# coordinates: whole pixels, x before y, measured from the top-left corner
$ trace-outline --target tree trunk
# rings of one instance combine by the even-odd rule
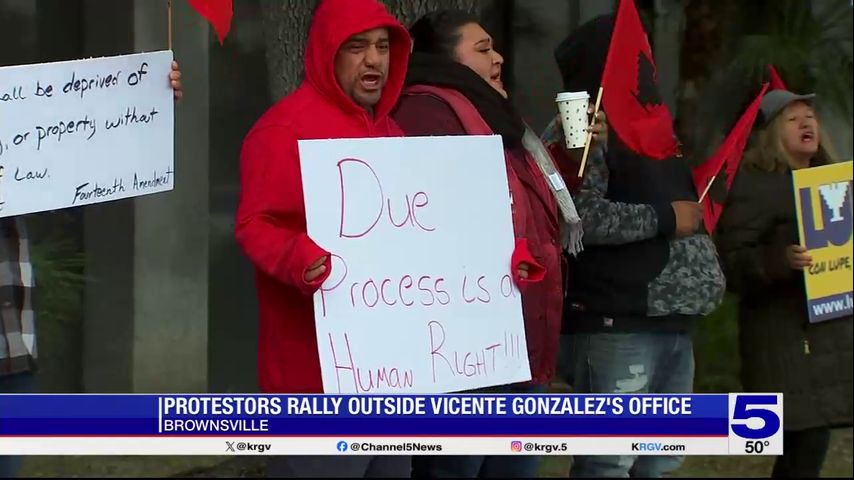
[[[303,59],[308,29],[315,0],[281,0],[275,1],[261,0],[261,7],[266,45],[266,53],[268,70],[269,86],[273,102],[286,95],[298,86],[302,79],[303,73]]]
[[[316,0],[279,0],[275,1],[263,0],[261,3],[267,54],[268,74],[271,98],[275,101],[289,93],[300,84],[303,74],[303,58],[309,25]],[[430,11],[447,8],[453,8],[476,12],[484,1],[472,0],[383,0],[390,12],[396,16],[407,27],[422,15]]]
[[[390,13],[394,15],[408,28],[419,18],[423,15],[429,12],[444,9],[457,9],[477,13],[483,3],[487,2],[475,0],[382,0],[387,7]]]

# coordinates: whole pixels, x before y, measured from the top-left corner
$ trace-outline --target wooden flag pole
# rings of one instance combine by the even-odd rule
[[[709,192],[712,186],[716,179],[716,176],[713,176],[710,180],[707,186],[701,196],[698,203],[702,203]]]
[[[585,148],[583,154],[580,166],[578,173],[578,177],[582,177],[585,169],[590,147],[591,146],[593,133],[589,131],[585,143]],[[598,92],[593,115],[593,119],[591,123],[591,128],[596,122],[597,114],[598,114],[603,94],[603,89],[600,85]]]
[[[172,0],[167,0],[167,20],[168,24],[167,28],[168,30],[168,50],[172,50],[173,43],[172,38],[173,40],[172,29]]]

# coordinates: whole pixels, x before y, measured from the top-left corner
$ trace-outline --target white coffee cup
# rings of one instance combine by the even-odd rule
[[[557,95],[556,99],[566,142],[566,147],[569,149],[581,148],[585,146],[588,126],[588,115],[587,111],[589,103],[589,94],[586,92],[562,92]]]

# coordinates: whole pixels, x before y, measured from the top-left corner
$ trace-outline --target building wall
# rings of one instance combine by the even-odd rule
[[[243,138],[254,123],[270,105],[264,42],[260,11],[260,0],[242,0],[235,3],[233,27],[224,46],[213,42],[210,47],[210,142],[210,235],[209,332],[208,341],[209,389],[216,392],[251,392],[257,389],[256,364],[258,321],[253,268],[236,244],[234,236],[235,213],[239,195],[239,156]],[[211,34],[210,41],[216,42]]]
[[[209,197],[210,119],[209,32],[207,25],[189,6],[188,2],[173,2],[173,50],[186,75],[184,80],[189,90],[188,94],[175,108],[175,190],[166,194],[140,197],[132,201],[135,211],[134,250],[134,307],[133,392],[203,392],[208,390],[207,346],[208,339],[209,227],[210,218]],[[134,51],[149,51],[168,48],[164,3],[147,0],[133,0]]]
[[[513,99],[516,105],[529,124],[535,131],[540,132],[557,113],[555,98],[556,94],[561,91],[562,84],[559,72],[553,56],[554,49],[570,31],[570,24],[573,2],[561,1],[516,1],[513,23],[514,39],[514,53],[513,60],[514,90]]]
[[[207,390],[208,268],[208,117],[208,28],[185,2],[174,2],[173,28],[174,38],[173,50],[181,65],[188,94],[175,108],[175,188],[171,192],[85,208],[87,273],[86,308],[84,319],[83,387],[85,391],[110,392],[194,392]],[[85,54],[95,56],[167,49],[166,7],[163,3],[140,0],[85,0],[82,6]]]

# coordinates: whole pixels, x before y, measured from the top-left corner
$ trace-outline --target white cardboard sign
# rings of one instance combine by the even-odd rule
[[[514,246],[510,199],[502,143],[498,136],[348,139],[299,141],[308,235],[332,254],[332,272],[314,298],[317,336],[325,393],[443,393],[530,380],[520,295],[511,278],[510,261]]]
[[[0,68],[0,217],[85,205],[171,190],[174,185],[173,93],[168,78],[173,57],[170,51],[103,58]]]

